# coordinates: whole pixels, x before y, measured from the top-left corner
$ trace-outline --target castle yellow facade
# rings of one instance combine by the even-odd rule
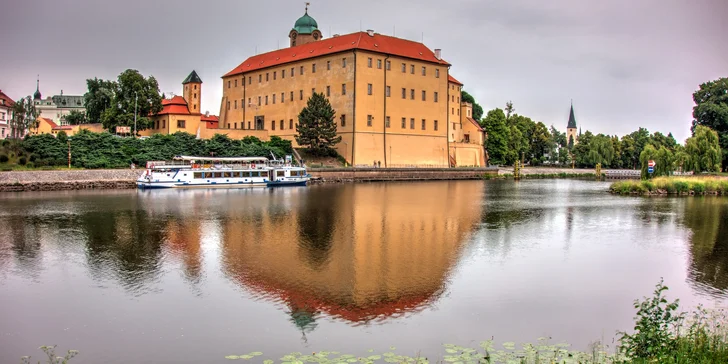
[[[336,112],[337,133],[343,140],[334,148],[352,165],[370,165],[377,163],[384,167],[423,166],[447,167],[458,161],[449,143],[459,143],[450,127],[462,125],[460,92],[462,85],[449,76],[450,64],[441,58],[440,50],[431,51],[424,44],[368,31],[323,38],[315,21],[306,13],[289,33],[291,47],[250,57],[223,77],[223,97],[221,103],[219,129],[214,132],[236,137],[253,135],[265,140],[275,135],[295,142],[296,126],[300,112],[314,93],[324,93]],[[454,165],[484,165],[482,142],[478,147],[468,141],[475,153],[471,159]]]

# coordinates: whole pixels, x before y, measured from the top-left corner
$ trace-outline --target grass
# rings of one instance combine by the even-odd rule
[[[594,173],[570,173],[560,172],[562,173],[538,174],[521,174],[521,179],[558,179],[562,178],[577,179],[596,179],[597,175]],[[510,173],[505,173],[497,177],[505,179],[512,179],[514,176]],[[604,175],[601,176],[604,177]]]
[[[713,195],[728,195],[728,179],[723,179],[715,177],[659,177],[654,179],[638,181],[634,180],[619,181],[614,183],[610,186],[610,192],[623,195],[634,194],[642,195],[649,194],[663,194],[702,195],[708,194]]]

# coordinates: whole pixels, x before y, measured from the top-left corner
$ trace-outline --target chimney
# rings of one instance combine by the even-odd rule
[[[341,35],[337,34],[333,34],[332,38],[333,37],[338,37]]]
[[[441,60],[441,49],[435,49],[434,52],[436,59]]]
[[[209,117],[209,111],[206,111],[205,116],[208,117]]]
[[[374,33],[375,32],[371,29],[369,29],[368,28],[367,33],[370,37],[373,37]]]

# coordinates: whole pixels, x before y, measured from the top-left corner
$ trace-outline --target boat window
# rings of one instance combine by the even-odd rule
[[[222,172],[214,172],[214,178],[222,178]]]
[[[228,178],[232,177],[232,173],[230,172],[223,172],[223,176],[226,178]]]
[[[195,172],[194,174],[194,178],[199,179],[199,178],[203,178],[203,173],[201,172]]]
[[[290,173],[291,176],[297,176],[299,175],[297,170],[292,170]]]
[[[284,177],[285,175],[285,171],[281,170],[277,171],[276,172],[276,176],[279,177]]]
[[[260,172],[261,176],[267,178],[269,178],[269,172],[267,171],[262,171],[264,172]]]

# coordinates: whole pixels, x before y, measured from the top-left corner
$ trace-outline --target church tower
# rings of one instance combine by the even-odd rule
[[[567,147],[572,147],[578,143],[577,128],[574,114],[573,103],[572,104],[570,110],[569,120],[567,126]]]
[[[201,91],[202,81],[194,69],[187,77],[183,82],[183,96],[188,105],[189,113],[196,114],[200,114],[201,106]]]
[[[321,40],[323,38],[321,33],[318,29],[317,23],[313,18],[308,15],[307,10],[310,3],[306,3],[305,14],[296,21],[293,28],[289,33],[290,45],[292,47],[309,43]]]

